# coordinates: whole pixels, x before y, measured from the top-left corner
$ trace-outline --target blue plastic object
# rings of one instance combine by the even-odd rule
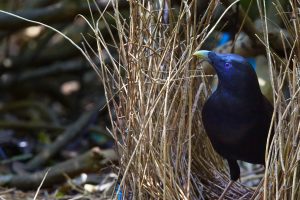
[[[255,58],[249,57],[251,58],[247,58],[247,61],[251,64],[255,71],[256,69],[256,62]]]
[[[6,153],[4,151],[0,146],[0,159],[4,160],[7,159]]]
[[[219,46],[223,45],[229,41],[230,39],[230,34],[227,32],[222,32],[220,36],[220,40],[218,41],[217,46]],[[247,60],[252,66],[256,71],[256,60],[253,58],[247,58]]]
[[[116,188],[117,198],[118,200],[122,200],[123,199],[122,194],[122,190],[119,184],[117,184]]]
[[[223,32],[221,35],[220,39],[217,44],[217,46],[220,46],[224,44],[230,40],[230,34],[226,32]]]

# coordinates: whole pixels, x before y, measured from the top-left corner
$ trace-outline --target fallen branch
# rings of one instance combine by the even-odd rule
[[[0,108],[0,114],[6,113],[8,112],[13,113],[11,112],[16,113],[21,110],[21,111],[25,109],[34,109],[39,112],[41,117],[49,122],[49,121],[54,124],[53,125],[57,126],[59,125],[59,121],[58,118],[54,112],[49,109],[45,103],[36,101],[28,100],[23,100],[14,102],[12,102],[5,104],[1,107]],[[25,126],[27,125],[27,127],[28,127],[27,123],[26,122]],[[10,123],[11,121],[7,122]]]
[[[49,24],[65,22],[71,21],[79,14],[90,14],[90,11],[98,13],[98,8],[103,11],[107,5],[111,1],[100,1],[97,3],[97,7],[92,3],[90,9],[86,1],[82,1],[64,0],[46,7],[34,8],[23,10],[16,11],[14,14],[24,17],[24,18]],[[0,13],[0,30],[18,30],[32,25],[32,23],[26,22],[11,16]],[[119,2],[120,7],[124,7],[124,8],[128,7],[127,1],[123,0]],[[108,6],[106,10],[113,10],[112,6]]]
[[[89,9],[86,3],[85,4],[64,0],[66,1],[59,2],[46,7],[29,9],[17,11],[14,13],[28,19],[35,20],[49,24],[65,22],[73,20],[75,16],[79,13],[84,14],[89,14]],[[18,30],[25,27],[32,25],[31,23],[26,22],[5,14],[0,14],[0,30]],[[96,11],[95,7],[93,7],[93,11]]]
[[[48,187],[66,180],[66,175],[72,178],[84,172],[85,173],[99,172],[99,170],[108,165],[112,162],[116,162],[118,158],[114,150],[100,150],[97,146],[86,153],[62,163],[60,163],[50,168],[49,172],[44,182],[42,187]],[[10,187],[14,187],[25,190],[36,189],[40,184],[47,170],[43,170],[35,173],[30,174],[14,175],[10,175],[0,176],[0,185],[6,185]]]
[[[84,114],[75,122],[66,129],[55,141],[44,149],[25,165],[27,170],[31,170],[35,169],[45,163],[47,160],[58,152],[69,143],[70,143],[72,139],[76,137],[80,133],[82,129],[86,127],[91,118],[96,112],[94,111],[89,111]]]
[[[19,75],[16,75],[12,77],[10,81],[5,82],[1,82],[7,87],[26,81],[30,81],[48,76],[63,75],[61,74],[67,73],[78,72],[86,70],[93,70],[91,69],[86,61],[82,59],[74,59],[63,62],[53,63],[53,64],[46,66],[42,66],[35,70],[27,71]]]
[[[34,130],[38,129],[41,130],[56,131],[60,131],[64,130],[64,128],[60,126],[46,124],[44,123],[27,122],[23,122],[5,121],[0,121],[0,129],[6,129],[23,130]]]

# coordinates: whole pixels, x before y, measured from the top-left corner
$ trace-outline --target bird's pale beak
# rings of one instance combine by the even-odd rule
[[[200,51],[196,51],[193,55],[194,56],[201,59],[208,59],[209,61],[208,54],[210,51],[206,50],[198,50]]]

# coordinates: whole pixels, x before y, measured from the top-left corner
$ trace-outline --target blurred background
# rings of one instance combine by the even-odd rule
[[[128,138],[129,144],[120,142],[119,147],[130,150],[123,166],[118,163],[120,156],[114,151],[116,135],[111,133],[111,122],[117,118],[117,114],[107,108],[106,102],[111,99],[106,99],[102,81],[110,84],[111,80],[102,80],[79,50],[66,39],[56,32],[48,28],[21,20],[0,12],[0,198],[13,199],[33,198],[41,183],[49,189],[39,190],[39,199],[102,199],[109,198],[118,188],[118,169],[122,167],[123,172],[135,146],[136,137]],[[202,43],[205,33],[198,29],[218,21],[226,9],[233,1],[229,0],[215,1],[207,0],[189,1],[191,13],[186,12],[183,1],[160,1],[153,0],[150,11],[143,9],[144,16],[150,13],[152,18],[159,22],[159,30],[168,36],[165,27],[172,28],[181,12],[185,14],[202,38],[198,38],[201,48],[224,53],[236,53],[246,57],[256,70],[263,93],[273,102],[273,96],[265,47],[260,40],[264,32],[269,36],[279,75],[287,68],[290,50],[297,35],[290,22],[296,18],[291,11],[296,9],[292,6],[299,5],[296,1],[290,4],[288,0],[276,0],[276,7],[271,0],[265,0],[266,10],[265,16],[269,22],[268,30],[264,30],[259,11],[255,1],[242,0],[228,11],[211,35]],[[25,18],[45,23],[62,32],[88,53],[96,67],[104,60],[106,66],[117,65],[121,59],[118,50],[118,33],[122,32],[116,28],[113,7],[110,0],[0,0],[0,9],[14,13]],[[257,186],[263,175],[263,167],[243,164],[243,183],[247,186]],[[129,33],[129,19],[141,19],[143,15],[132,17],[129,13],[133,11],[126,0],[119,0],[119,9],[122,14],[121,21],[124,25],[124,35]],[[217,80],[211,67],[203,62],[197,69],[201,75],[208,75],[206,81],[208,85],[205,95],[216,87]],[[103,58],[99,59],[95,34],[89,25],[99,18],[97,26],[108,48],[103,53]],[[127,132],[126,121],[119,120],[115,125],[125,138]],[[178,38],[183,41],[190,36],[184,31],[180,31]],[[163,11],[166,17],[159,21],[156,17],[158,10]],[[181,19],[185,23],[179,23],[181,30],[188,30],[191,26]],[[282,92],[289,99],[289,88],[283,83]],[[181,59],[181,52],[186,49],[181,41],[176,46],[183,49],[176,56]],[[148,22],[146,19],[141,26],[147,35]],[[203,196],[207,199],[218,196],[219,187],[214,194]],[[112,107],[121,107],[113,92],[115,103]],[[141,166],[140,180],[144,180],[144,168]],[[125,77],[125,72],[121,70],[116,79]],[[131,54],[125,45],[120,52]],[[153,188],[158,187],[160,192],[160,185],[153,182]],[[147,187],[140,193],[145,195],[148,191]],[[203,186],[206,192],[212,188]],[[190,47],[195,47],[195,39]],[[162,42],[159,47],[166,48]],[[133,169],[131,179],[135,178]],[[199,22],[199,28],[193,21]],[[120,88],[111,88],[114,92]],[[141,147],[141,156],[145,153]],[[139,136],[141,129],[136,129]],[[282,104],[286,106],[285,97]],[[218,168],[224,167],[222,162]],[[118,192],[121,199],[122,192]]]
[[[94,177],[89,176],[90,180],[79,178],[79,183],[71,183],[82,187],[82,182],[87,183],[109,183],[117,177],[108,169],[103,173],[99,173],[107,164],[112,165],[110,161],[102,162],[104,158],[115,161],[116,156],[112,150],[114,144],[111,135],[107,130],[110,126],[103,88],[96,73],[79,51],[68,41],[57,33],[42,26],[29,23],[11,16],[1,13],[0,18],[0,185],[13,188],[36,190],[44,175],[46,167],[52,166],[48,177],[50,181],[47,185],[62,183],[68,178],[73,178],[86,172],[96,173]],[[107,5],[108,1],[100,1],[93,3],[89,9],[88,1],[58,0],[5,0],[0,2],[0,9],[14,13],[23,17],[45,23],[60,31],[70,38],[77,44],[82,47],[88,43],[92,49],[96,45],[93,33],[86,22],[79,14],[85,15],[90,20],[92,15],[96,17],[100,15],[98,9],[103,10]],[[63,194],[71,194],[74,188],[64,189]],[[100,62],[93,58],[95,64]],[[109,155],[102,157],[103,152]],[[111,10],[109,4],[106,10]],[[105,26],[101,24],[104,32]],[[98,174],[106,174],[102,177]],[[103,191],[110,186],[100,190]]]

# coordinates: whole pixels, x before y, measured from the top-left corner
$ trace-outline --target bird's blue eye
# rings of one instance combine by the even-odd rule
[[[228,62],[226,62],[224,66],[225,66],[226,70],[227,69],[232,67],[232,64]]]

